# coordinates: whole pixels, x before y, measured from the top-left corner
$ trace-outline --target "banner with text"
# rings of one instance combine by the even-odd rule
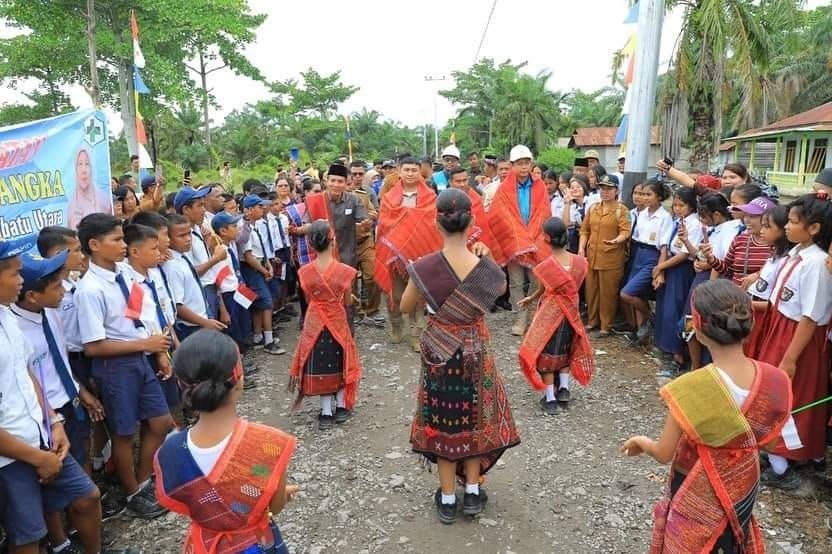
[[[75,229],[78,223],[85,215],[95,212],[112,213],[112,198],[110,184],[110,161],[106,115],[99,111],[84,110],[47,119],[0,128],[0,238],[9,239],[34,233],[47,226],[60,225]]]

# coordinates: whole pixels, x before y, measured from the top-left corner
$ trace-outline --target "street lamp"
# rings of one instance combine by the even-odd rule
[[[438,119],[438,89],[434,97],[434,129],[435,151],[435,160],[439,158],[439,142]],[[427,82],[434,82],[445,81],[446,77],[443,75],[438,77],[425,76],[424,80]]]

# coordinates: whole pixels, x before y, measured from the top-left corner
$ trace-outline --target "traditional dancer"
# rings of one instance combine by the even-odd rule
[[[700,342],[710,350],[715,363],[679,377],[659,390],[670,411],[658,442],[641,435],[628,439],[621,448],[623,455],[634,456],[646,453],[661,463],[672,462],[666,493],[654,509],[654,528],[650,550],[652,554],[686,552],[737,552],[760,553],[765,551],[764,542],[752,513],[760,482],[759,450],[782,434],[792,436],[789,413],[792,406],[788,375],[775,367],[743,356],[742,342],[750,333],[752,325],[751,301],[746,293],[725,279],[704,283],[693,292],[694,328]]]
[[[771,291],[772,307],[764,344],[759,350],[759,359],[768,363],[776,364],[791,377],[791,385],[796,404],[802,406],[820,399],[828,394],[829,380],[829,351],[826,344],[827,327],[832,316],[832,277],[825,269],[827,254],[832,238],[832,204],[825,199],[810,195],[801,197],[789,204],[789,216],[785,235],[795,244],[776,280]],[[795,421],[803,448],[794,450],[781,442],[769,457],[771,467],[764,472],[763,483],[787,490],[794,490],[800,486],[800,476],[787,460],[798,462],[813,462],[822,468],[826,449],[825,435],[828,418],[828,404],[822,404],[795,415]]]
[[[552,253],[533,269],[533,273],[539,284],[536,292],[517,303],[522,309],[540,298],[531,324],[520,347],[519,355],[521,370],[535,390],[546,390],[539,402],[541,409],[550,416],[557,413],[559,403],[565,407],[571,399],[569,388],[569,377],[570,371],[583,387],[588,384],[594,370],[594,357],[579,312],[579,290],[589,269],[585,258],[572,254],[565,250],[568,240],[567,228],[559,217],[551,217],[543,223],[544,236]],[[558,378],[557,391],[555,385],[555,374]]]
[[[388,295],[391,330],[390,340],[394,344],[401,343],[403,336],[403,317],[399,305],[407,283],[406,265],[440,249],[442,241],[435,224],[436,210],[436,194],[423,181],[419,172],[419,162],[416,158],[408,157],[401,160],[398,181],[381,199],[380,219],[378,223],[374,274],[377,285]],[[424,315],[422,310],[414,310],[408,316],[407,340],[410,347],[418,352],[420,347],[419,336],[424,325]]]
[[[317,254],[314,261],[301,267],[298,272],[299,281],[308,303],[303,329],[299,338],[290,370],[290,390],[299,392],[295,407],[299,405],[304,396],[320,396],[321,410],[318,420],[320,430],[330,429],[334,423],[340,424],[347,421],[355,404],[358,384],[362,370],[356,346],[349,325],[346,306],[352,303],[352,283],[358,273],[355,269],[334,259],[335,239],[332,229],[326,220],[317,220],[307,225],[306,239]],[[332,395],[336,395],[336,409],[333,415]]]
[[[237,416],[236,406],[243,393],[243,376],[242,361],[233,339],[217,331],[200,330],[182,342],[173,359],[175,373],[183,389],[183,400],[190,409],[199,412],[199,420],[192,428],[169,435],[155,456],[156,493],[161,505],[192,519],[183,551],[196,554],[219,552],[252,552],[276,554],[288,554],[288,550],[272,517],[279,512],[298,490],[297,486],[286,485],[286,470],[296,445],[296,438],[277,429],[243,420]]]
[[[476,515],[482,511],[487,501],[485,490],[480,487],[481,478],[496,462],[506,449],[518,445],[520,440],[515,428],[503,383],[490,351],[488,330],[483,316],[505,289],[504,273],[489,257],[478,258],[467,249],[466,232],[472,221],[470,201],[465,193],[456,189],[446,189],[438,198],[436,221],[444,239],[443,249],[407,266],[410,280],[400,302],[403,311],[421,310],[421,303],[426,300],[430,315],[427,326],[421,338],[422,372],[410,440],[413,450],[439,466],[440,487],[434,497],[440,521],[447,524],[455,522],[458,502],[455,493],[455,476],[465,480],[463,514]]]

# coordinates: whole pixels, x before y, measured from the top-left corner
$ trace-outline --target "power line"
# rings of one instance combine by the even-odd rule
[[[474,65],[478,62],[480,54],[481,49],[484,43],[485,38],[497,4],[498,0],[494,0],[491,7],[488,18],[485,25],[475,56],[474,61]]]

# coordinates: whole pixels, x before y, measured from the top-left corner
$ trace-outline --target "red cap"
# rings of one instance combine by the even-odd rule
[[[717,177],[707,174],[703,174],[697,178],[696,182],[701,185],[714,190],[719,190],[721,187],[721,180]]]

